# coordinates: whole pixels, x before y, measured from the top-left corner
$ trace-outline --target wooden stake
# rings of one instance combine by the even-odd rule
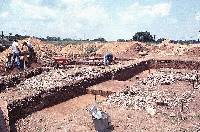
[[[95,102],[97,102],[97,98],[95,93]]]
[[[181,100],[181,112],[183,112],[184,106],[184,104]]]
[[[193,89],[195,89],[195,85],[194,87],[195,81],[193,79]]]
[[[187,100],[181,99],[181,112],[184,112],[184,103],[187,103]]]

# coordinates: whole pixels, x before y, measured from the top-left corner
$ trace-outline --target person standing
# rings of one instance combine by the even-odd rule
[[[23,42],[22,49],[21,49],[23,56],[23,63],[24,69],[26,69],[28,65],[28,56],[27,58],[28,54],[28,46],[26,42]]]
[[[33,48],[31,41],[31,38],[29,38],[27,42],[27,46],[30,48]]]
[[[17,40],[14,40],[13,44],[12,42],[12,48],[11,46],[13,56],[12,60],[12,64],[13,66],[16,60],[17,68],[20,69],[20,54],[19,45]]]
[[[31,42],[31,38],[29,38],[27,42],[27,45],[29,54],[30,62],[33,61],[33,60],[35,56],[33,47]]]

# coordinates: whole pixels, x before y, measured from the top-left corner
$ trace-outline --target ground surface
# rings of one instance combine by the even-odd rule
[[[2,132],[6,132],[8,129],[7,130],[8,120],[7,122],[8,118],[8,112],[6,108],[6,104],[7,106],[6,102],[5,102],[0,99],[0,129]]]
[[[146,89],[144,92],[155,93],[155,98],[171,98],[170,95],[171,93],[175,94],[177,98],[181,98],[185,93],[192,92],[192,101],[188,101],[184,107],[184,111],[181,111],[181,107],[168,106],[162,105],[155,105],[156,113],[152,114],[146,109],[136,109],[133,107],[125,107],[122,105],[110,104],[105,97],[97,96],[98,107],[100,108],[111,116],[112,124],[114,128],[113,132],[134,131],[153,131],[164,131],[162,132],[170,131],[174,132],[185,131],[196,131],[200,129],[200,114],[199,110],[200,106],[200,90],[196,89],[194,90],[191,81],[176,81],[169,85],[154,85],[150,91]],[[18,132],[31,131],[62,131],[60,132],[69,131],[77,132],[82,131],[94,131],[93,122],[92,124],[91,116],[87,110],[90,107],[95,104],[94,98],[95,99],[94,95],[87,94],[73,99],[68,101],[43,110],[32,114],[24,119],[18,120],[16,124]],[[130,79],[126,81],[119,81],[113,80],[102,83],[89,88],[95,90],[101,90],[114,91],[119,92],[124,89],[135,88],[138,86],[138,81],[146,79],[151,74],[156,76],[160,76],[160,72],[154,69],[149,71],[145,71]],[[191,71],[185,70],[175,70],[163,69],[161,72],[166,71],[180,72],[191,73]],[[166,94],[161,94],[164,97],[160,97],[160,92]],[[150,86],[144,86],[148,88]],[[144,103],[144,107],[146,106]],[[169,102],[170,105],[170,99]]]
[[[70,100],[54,106],[35,113],[31,115],[24,119],[19,120],[16,124],[17,124],[17,131],[22,132],[26,131],[33,132],[39,131],[54,132],[59,132],[69,131],[73,132],[84,131],[94,131],[94,129],[92,125],[92,120],[87,108],[92,105],[95,104],[95,96],[93,95],[85,95]],[[101,102],[101,101],[105,100],[105,98],[100,96],[97,96],[97,102]]]
[[[200,126],[200,114],[199,110],[200,106],[200,91],[199,84],[195,84],[196,89],[193,88],[193,84],[189,81],[176,80],[175,82],[165,85],[158,84],[162,77],[158,76],[154,78],[154,75],[149,78],[147,77],[151,74],[159,72],[160,71],[152,70],[149,71],[145,71],[132,78],[125,81],[110,80],[88,88],[93,93],[98,93],[99,91],[114,92],[120,93],[120,97],[113,95],[113,99],[119,100],[122,105],[107,101],[110,99],[101,96],[97,96],[97,101],[102,103],[97,105],[111,116],[113,127],[115,132],[122,131],[165,131],[191,131],[191,132],[199,130]],[[115,42],[91,44],[71,45],[67,45],[63,47],[52,45],[33,38],[32,42],[37,54],[40,64],[33,64],[30,69],[46,65],[51,62],[53,56],[62,55],[75,58],[80,57],[84,58],[94,54],[102,57],[105,52],[109,52],[113,53],[115,57],[129,59],[134,59],[137,61],[140,59],[154,58],[158,59],[195,60],[199,60],[200,54],[200,44],[192,45],[184,45],[176,44],[176,45],[165,42],[157,45],[153,44],[146,44],[138,42],[131,42],[121,43]],[[24,132],[28,131],[33,132],[41,132],[45,131],[50,132],[59,131],[63,132],[68,131],[94,131],[94,129],[90,114],[86,109],[95,104],[94,95],[88,94],[89,95],[84,95],[43,110],[35,112],[24,119],[21,119],[16,122],[16,128],[18,132]],[[14,87],[8,89],[0,94],[1,97],[8,101],[11,100],[19,99],[38,91],[36,90],[39,85],[32,85],[41,83],[42,87],[49,89],[49,84],[54,85],[59,85],[59,83],[65,79],[62,72],[49,75],[44,75],[44,74],[28,79]],[[6,55],[10,53],[10,49],[0,53],[0,76],[4,76],[12,74],[17,74],[21,71],[15,70],[8,72],[4,72],[4,64],[6,60]],[[164,69],[166,71],[172,71],[186,73],[191,73],[191,71],[179,69],[180,70]],[[114,68],[119,67],[126,62],[120,62],[119,64],[107,67],[108,70]],[[94,71],[89,66],[78,66],[81,71],[84,67],[90,71]],[[187,101],[185,102],[182,111],[180,101],[183,97]],[[143,51],[148,52],[145,57],[138,54]],[[174,78],[167,75],[163,75],[164,77],[174,80]],[[141,82],[145,79],[150,79],[148,83]],[[74,69],[70,69],[69,72],[79,72]],[[125,106],[133,103],[137,104],[130,107]],[[132,99],[128,103],[122,99]],[[129,93],[134,94],[129,97]],[[156,104],[155,99],[160,104]],[[67,75],[72,73],[65,72]],[[57,75],[61,78],[56,79]],[[134,62],[128,61],[129,64]],[[132,92],[128,91],[133,88]],[[95,72],[98,68],[94,68]],[[86,71],[86,75],[90,75]],[[139,105],[136,110],[136,105]],[[153,107],[148,108],[149,105]]]
[[[145,70],[147,71],[143,71],[143,72],[138,74],[138,75],[129,79],[125,81],[111,80],[104,82],[101,83],[90,87],[88,88],[87,89],[88,93],[97,94],[97,95],[99,94],[98,91],[103,91],[104,93],[108,92],[110,95],[110,93],[114,93],[122,91],[122,90],[127,88],[132,85],[133,85],[137,82],[139,78],[143,78],[148,76],[149,72],[149,70]]]

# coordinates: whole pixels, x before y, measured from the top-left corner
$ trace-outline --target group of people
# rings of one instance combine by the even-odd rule
[[[30,63],[33,58],[34,52],[33,45],[32,47],[31,39],[27,40],[29,41],[24,41],[21,50],[19,47],[18,41],[16,40],[14,40],[11,47],[12,52],[13,53],[9,54],[7,64],[7,68],[11,68],[16,65],[18,69],[22,69],[22,68],[26,69],[26,68]],[[22,59],[19,58],[22,56]]]

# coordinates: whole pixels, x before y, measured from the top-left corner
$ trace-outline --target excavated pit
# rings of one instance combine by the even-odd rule
[[[33,96],[29,96],[22,98],[11,100],[9,104],[8,102],[9,117],[13,117],[10,120],[11,122],[27,116],[28,115],[34,112],[53,105],[67,100],[80,95],[86,94],[86,88],[112,79],[119,80],[124,80],[125,76],[125,75],[121,73],[129,71],[127,69],[136,71],[137,72],[132,74],[138,74],[136,73],[142,72],[143,69],[145,69],[145,65],[149,63],[145,61],[143,61],[135,65],[129,65],[126,67],[107,71],[92,77],[87,78],[83,78],[82,80],[77,81],[73,83],[66,83],[65,85],[59,86],[54,87],[49,89],[40,91],[39,94],[31,95]]]
[[[21,118],[23,118],[32,113],[36,111],[40,110],[44,108],[49,107],[54,105],[68,100],[75,97],[86,94],[86,88],[92,85],[103,82],[108,79],[110,78],[109,74],[104,74],[100,77],[93,78],[82,80],[71,84],[63,85],[65,86],[55,87],[54,88],[47,90],[45,90],[34,96],[29,96],[22,99],[16,100],[8,104],[9,115],[10,119],[11,122],[15,121]]]
[[[158,60],[150,59],[148,60],[144,60],[137,63],[134,63],[104,72],[97,76],[92,77],[83,79],[72,83],[68,83],[64,85],[55,87],[50,89],[40,91],[39,94],[31,95],[30,95],[24,98],[9,101],[8,105],[9,115],[10,124],[12,124],[17,120],[24,118],[32,113],[43,109],[60,103],[68,100],[75,97],[89,93],[87,89],[89,87],[107,81],[111,80],[126,81],[132,78],[142,72],[146,70],[147,71],[150,69],[156,69],[165,68],[180,69],[199,70],[200,68],[199,69],[200,62],[198,61],[171,60]],[[8,79],[3,79],[0,84],[2,86],[0,87],[3,91],[6,87],[11,87],[17,84],[18,84],[28,78],[30,78],[34,76],[42,74],[42,72],[45,70],[40,68],[36,71],[38,72],[31,71],[26,74],[19,74],[18,76],[12,77]],[[113,93],[113,91],[109,92],[110,91],[102,92],[103,91],[97,89],[90,93],[95,94],[99,94],[103,96],[107,96]],[[8,83],[9,81],[14,82],[12,83]]]
[[[86,110],[86,108],[90,108],[91,105],[95,104],[95,97],[97,102],[101,101],[102,96],[98,96],[101,95],[106,96],[109,92],[113,93],[117,92],[122,93],[123,90],[125,94],[122,94],[122,101],[124,98],[124,102],[117,104],[120,106],[118,109],[125,106],[129,107],[126,103],[127,99],[126,98],[130,93],[132,98],[139,93],[135,91],[129,93],[129,91],[126,92],[126,89],[139,87],[139,91],[141,83],[136,83],[139,81],[146,80],[146,79],[152,82],[150,77],[154,77],[159,86],[155,86],[149,91],[142,91],[142,89],[145,90],[149,86],[144,84],[141,86],[141,93],[149,93],[148,96],[152,93],[150,92],[159,93],[154,95],[156,98],[156,106],[158,110],[165,114],[170,115],[172,110],[170,105],[173,100],[170,102],[164,102],[158,98],[164,99],[169,96],[169,101],[171,93],[175,93],[178,98],[183,96],[187,98],[189,97],[187,93],[194,90],[191,82],[193,77],[193,72],[189,70],[169,69],[151,69],[150,72],[147,70],[128,80],[124,81],[111,80],[100,83],[87,88],[87,94],[71,99],[67,101],[42,110],[38,111],[27,117],[23,119],[18,120],[16,124],[19,130],[23,131],[28,129],[30,127],[30,131],[35,131],[39,130],[46,131],[78,131],[82,130],[87,131],[94,131],[91,122],[91,118],[89,114]],[[113,112],[113,107],[109,108],[104,108],[104,110],[109,111],[109,114],[112,114],[112,118],[116,119],[113,122],[115,126],[119,125],[115,121],[119,120],[123,120],[125,123],[127,118],[119,119],[116,109]],[[198,112],[198,105],[187,103],[185,106],[189,104],[192,109],[189,111],[194,110],[195,114],[199,113]],[[177,110],[179,111],[180,106],[173,111],[175,114]],[[196,99],[195,103],[197,103],[199,96],[196,97],[192,95]],[[120,131],[117,126],[114,131]],[[158,79],[163,76],[166,80]],[[110,95],[109,98],[104,98],[103,103],[104,103],[106,99],[110,99]],[[135,115],[134,110],[133,110],[131,115]],[[166,83],[167,80],[171,80],[170,83]],[[138,99],[142,101],[143,96]],[[185,107],[184,112],[187,112],[187,109]],[[158,95],[164,93],[162,97]],[[176,79],[176,81],[173,81],[174,76]],[[195,95],[199,92],[196,90]],[[124,111],[125,116],[127,111]],[[118,99],[116,101],[112,100],[116,103]],[[143,101],[139,103],[144,103]],[[125,103],[126,105],[122,105]],[[132,107],[135,105],[131,105]]]

